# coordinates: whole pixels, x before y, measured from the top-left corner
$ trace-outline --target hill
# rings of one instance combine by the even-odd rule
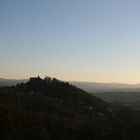
[[[132,107],[136,109],[140,110],[140,92],[102,92],[98,93],[93,93],[91,94],[107,102],[122,104],[123,105]]]
[[[91,93],[98,92],[112,92],[116,91],[121,92],[131,92],[129,91],[133,92],[137,92],[140,91],[140,84],[132,84],[116,83],[103,83],[87,82],[69,82],[74,85],[75,85],[80,88],[86,91]]]
[[[7,86],[14,86],[19,83],[27,82],[29,80],[25,79],[18,80],[16,79],[8,79],[0,78],[0,87]]]
[[[38,140],[77,140],[90,140],[94,139],[107,140],[121,140],[126,139],[130,140],[133,138],[136,140],[139,138],[140,122],[140,112],[132,109],[120,106],[113,105],[106,102],[98,98],[93,96],[86,92],[66,82],[61,81],[55,78],[45,77],[47,78],[42,79],[39,77],[33,77],[28,81],[24,83],[17,84],[16,86],[6,87],[1,87],[0,90],[0,139],[3,140],[27,140],[31,139]]]

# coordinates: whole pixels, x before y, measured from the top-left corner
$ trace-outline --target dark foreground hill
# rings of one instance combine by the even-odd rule
[[[140,138],[140,133],[139,135],[140,127],[140,113],[137,111],[119,106],[115,106],[105,102],[70,84],[66,82],[60,81],[54,78],[52,79],[48,77],[44,79],[38,78],[32,78],[26,83],[16,85],[18,86],[6,87],[1,87],[0,90],[0,140],[27,140],[31,139],[38,140],[89,140],[97,139],[102,140],[125,140],[123,139],[132,140],[132,139],[136,140]]]

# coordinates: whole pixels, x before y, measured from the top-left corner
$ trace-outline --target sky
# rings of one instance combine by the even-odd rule
[[[134,84],[135,83],[140,83],[140,7],[140,0],[0,0],[0,78],[21,79],[39,75],[42,77],[48,76],[55,77],[62,80],[73,81],[106,82],[117,82]]]

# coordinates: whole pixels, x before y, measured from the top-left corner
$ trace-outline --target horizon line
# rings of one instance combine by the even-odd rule
[[[103,84],[121,84],[134,85],[139,85],[140,83],[136,82],[138,83],[132,83],[120,82],[116,81],[118,82],[110,81],[112,82],[102,82],[90,81],[86,81],[80,80],[82,81],[78,80],[80,81],[76,80],[67,80],[61,79],[54,77],[51,78],[55,78],[62,81],[73,82],[77,82],[86,83],[90,83]],[[28,78],[6,78],[0,77],[0,80],[28,80],[32,77],[39,77],[37,76],[31,76]],[[38,76],[41,77],[43,80],[42,76]],[[49,75],[48,77],[50,77]],[[45,77],[44,76],[44,78],[45,78]]]

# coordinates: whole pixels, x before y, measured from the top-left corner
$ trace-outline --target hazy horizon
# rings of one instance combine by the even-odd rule
[[[133,85],[140,85],[140,81],[139,83],[129,83],[115,82],[114,81],[110,82],[103,82],[89,81],[78,81],[78,78],[77,80],[73,80],[61,79],[57,77],[52,76],[51,78],[58,78],[56,79],[69,82],[73,82],[74,84],[74,82],[81,83],[90,83],[103,84],[120,84]],[[8,78],[0,77],[0,80],[18,80],[16,81],[20,80],[18,81],[23,80],[28,80],[32,77],[38,77],[38,76],[43,79],[47,76],[49,75],[42,76],[36,75],[34,76],[27,77],[21,78]]]
[[[1,17],[0,26],[0,77],[8,79],[25,79],[34,76],[39,75],[43,77],[46,75],[67,81],[82,81],[102,83],[110,83],[114,82],[121,83],[136,84],[140,83],[140,66],[139,62],[140,58],[139,51],[140,53],[140,7],[139,9],[140,1],[136,0],[120,0],[116,1],[108,0],[72,0],[68,1],[64,0],[23,0],[25,1],[17,0],[2,0],[0,3],[0,19]]]

